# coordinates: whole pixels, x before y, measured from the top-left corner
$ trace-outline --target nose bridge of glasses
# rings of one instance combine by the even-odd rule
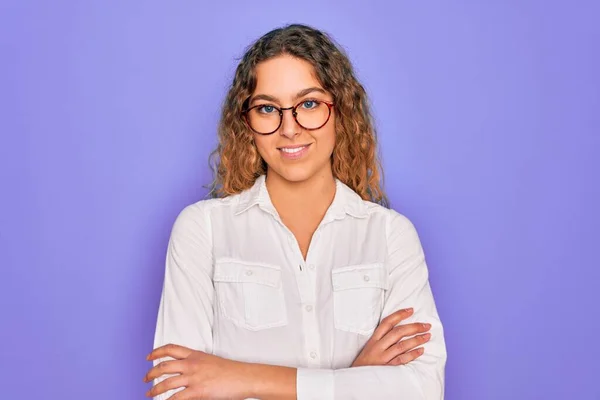
[[[295,116],[297,115],[297,112],[296,107],[298,106],[290,106],[292,107],[279,108],[279,113],[280,117],[283,117],[283,112],[287,110],[292,110],[292,115]]]

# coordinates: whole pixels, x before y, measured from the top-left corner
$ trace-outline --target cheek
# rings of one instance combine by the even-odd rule
[[[273,147],[271,143],[270,142],[269,137],[265,136],[261,136],[255,135],[254,140],[258,153],[263,159],[268,160],[270,156],[269,152]]]
[[[333,123],[328,129],[326,133],[323,137],[323,141],[328,151],[333,151],[334,148],[336,143],[336,133],[335,126]]]

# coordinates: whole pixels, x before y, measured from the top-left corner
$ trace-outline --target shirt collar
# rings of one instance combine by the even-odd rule
[[[333,201],[326,213],[323,223],[335,219],[343,219],[347,214],[357,218],[363,218],[368,216],[367,206],[361,197],[353,190],[337,178],[335,178],[336,184],[336,190]],[[241,214],[256,205],[278,218],[278,215],[272,203],[266,187],[266,175],[263,174],[258,177],[252,187],[240,193],[238,203],[235,210],[235,215]]]

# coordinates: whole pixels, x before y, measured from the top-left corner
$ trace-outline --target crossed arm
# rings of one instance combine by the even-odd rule
[[[392,210],[388,230],[389,251],[387,263],[390,267],[390,288],[387,292],[382,316],[386,316],[370,340],[380,339],[402,319],[407,324],[418,321],[430,324],[431,339],[423,345],[424,352],[402,365],[397,357],[386,365],[370,365],[339,369],[294,368],[234,361],[212,355],[213,284],[208,272],[191,266],[211,266],[209,239],[196,214],[190,215],[191,209],[184,209],[173,226],[167,253],[165,279],[160,305],[153,351],[150,356],[154,366],[147,376],[157,385],[147,393],[157,400],[189,400],[201,398],[320,399],[398,399],[443,400],[446,352],[442,325],[438,316],[428,279],[428,272],[423,253],[416,231],[408,219]],[[400,317],[396,311],[413,307],[414,313]]]

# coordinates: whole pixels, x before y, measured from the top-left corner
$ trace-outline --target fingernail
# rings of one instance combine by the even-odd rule
[[[406,312],[411,313],[413,312],[413,308],[408,308],[407,307]]]
[[[424,351],[424,348],[419,348],[418,351],[421,355]]]
[[[431,324],[428,323],[424,323],[422,324],[424,329],[429,329],[431,328]]]
[[[424,340],[429,340],[431,338],[431,334],[427,333],[428,334],[423,335]]]

